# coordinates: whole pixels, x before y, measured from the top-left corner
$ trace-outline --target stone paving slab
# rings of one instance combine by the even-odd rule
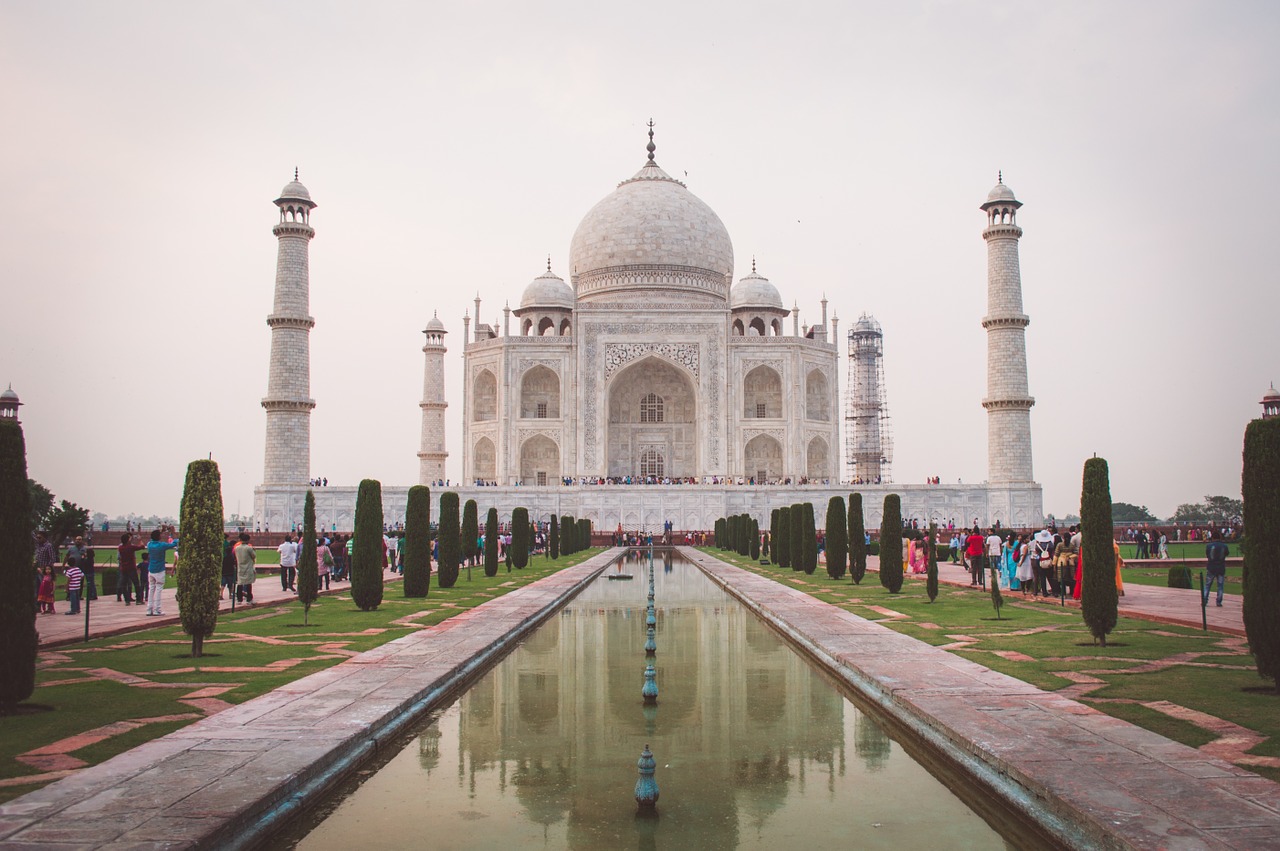
[[[1069,847],[1239,849],[1280,848],[1280,785],[1226,762],[942,650],[693,549],[681,548],[681,553],[881,711],[891,723],[904,727],[944,760],[969,772],[984,793],[997,795],[1038,822],[1044,838]]]
[[[425,628],[193,724],[0,806],[0,848],[238,848],[262,839],[266,832],[325,793],[338,780],[428,711],[443,704],[471,674],[484,669],[555,612],[619,555],[612,549],[433,627]]]

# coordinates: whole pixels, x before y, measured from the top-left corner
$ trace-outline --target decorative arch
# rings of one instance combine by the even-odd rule
[[[493,421],[497,416],[497,382],[494,373],[487,369],[482,369],[476,376],[473,383],[472,404],[472,420],[476,422]]]
[[[607,388],[607,406],[608,414],[606,438],[607,475],[612,477],[641,476],[641,456],[652,449],[662,456],[663,475],[667,477],[697,476],[697,384],[686,371],[662,357],[649,355],[631,362],[614,374]]]
[[[781,336],[782,332],[781,320],[776,318],[772,321],[771,326],[772,336]]]
[[[808,443],[807,452],[806,474],[810,480],[828,478],[830,474],[829,452],[827,442],[821,437],[815,437]]]
[[[820,370],[815,368],[809,372],[806,378],[806,417],[811,420],[830,421],[830,390],[828,381],[824,373]]]
[[[484,481],[496,481],[496,450],[493,442],[487,437],[481,437],[475,444],[473,452],[473,478]]]
[[[750,336],[767,336],[768,334],[763,318],[759,316],[755,316],[751,321],[748,327],[751,332]]]
[[[745,332],[744,325],[741,319],[740,318],[733,320],[732,329],[732,336],[744,336]]]
[[[572,326],[570,319],[566,318],[561,321],[559,332],[560,336],[571,336]]]
[[[520,448],[520,473],[521,483],[528,486],[549,484],[558,480],[560,475],[560,461],[559,446],[547,435],[536,435],[524,441]]]
[[[521,378],[520,418],[558,419],[561,415],[560,396],[560,380],[556,372],[544,365],[537,365],[525,372]]]
[[[744,476],[755,479],[757,483],[779,480],[782,476],[784,457],[781,444],[775,437],[765,434],[760,434],[747,441],[744,450]]]
[[[543,316],[538,324],[538,336],[555,336],[556,332],[556,327],[555,322],[551,317]]]
[[[782,418],[782,380],[778,371],[767,365],[760,365],[748,372],[743,381],[744,418]]]

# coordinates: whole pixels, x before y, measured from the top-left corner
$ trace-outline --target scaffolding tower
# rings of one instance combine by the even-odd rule
[[[892,439],[889,427],[883,366],[883,337],[881,325],[865,312],[848,333],[849,383],[846,419],[846,459],[852,481],[871,484],[891,481]]]

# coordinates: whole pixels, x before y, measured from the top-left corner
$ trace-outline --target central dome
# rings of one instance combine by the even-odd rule
[[[637,174],[622,183],[589,211],[578,226],[571,243],[571,278],[579,303],[646,303],[675,301],[683,305],[725,305],[732,276],[734,250],[726,228],[714,210],[650,160]]]

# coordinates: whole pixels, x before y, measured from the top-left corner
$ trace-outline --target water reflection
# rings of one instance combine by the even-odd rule
[[[949,847],[1004,847],[998,837],[770,631],[692,566],[660,555],[650,563],[647,554],[626,566],[634,581],[596,581],[417,736],[412,762],[397,756],[360,787],[302,842],[303,847],[401,848],[428,840],[434,848],[495,847],[519,842],[587,849],[618,846],[708,848],[850,839],[863,846],[920,844],[920,825],[936,822]],[[636,821],[634,795],[636,757],[648,742],[657,758],[661,797],[657,822]],[[641,704],[649,569],[655,570],[659,702],[654,708]],[[425,821],[377,815],[395,812],[403,798],[405,808],[427,801]],[[845,754],[848,741],[866,769],[848,770]]]

